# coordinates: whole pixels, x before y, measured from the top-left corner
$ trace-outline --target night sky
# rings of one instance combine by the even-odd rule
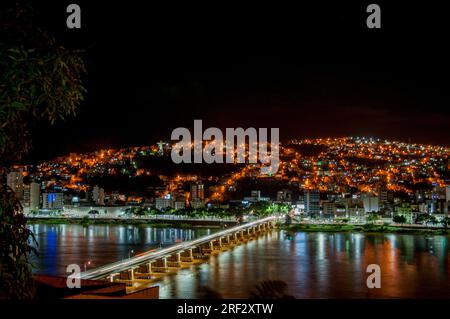
[[[29,158],[42,159],[71,152],[95,150],[100,147],[114,147],[151,144],[161,138],[168,140],[173,129],[180,126],[191,127],[194,119],[202,119],[205,127],[279,127],[282,137],[364,136],[397,139],[408,141],[450,145],[449,63],[448,40],[445,12],[436,8],[399,6],[394,7],[378,2],[382,9],[382,30],[366,29],[366,3],[338,6],[299,7],[253,6],[232,5],[228,2],[199,3],[180,6],[175,3],[142,6],[143,1],[127,1],[120,5],[94,4],[90,1],[57,1],[44,4],[38,2],[34,5],[39,23],[54,33],[59,42],[70,48],[84,49],[88,73],[86,78],[87,100],[81,107],[77,117],[53,126],[41,123],[35,127],[33,137],[35,147]],[[67,3],[79,3],[82,10],[82,30],[68,30],[65,25]]]

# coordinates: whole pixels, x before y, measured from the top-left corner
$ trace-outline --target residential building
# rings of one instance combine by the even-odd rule
[[[62,209],[64,203],[63,199],[64,199],[63,193],[43,193],[42,196],[42,205],[43,209]]]
[[[304,199],[305,213],[312,216],[318,215],[320,212],[320,193],[317,191],[306,191],[304,194]]]
[[[23,191],[24,187],[23,182],[23,170],[21,169],[17,171],[8,172],[7,177],[7,183],[8,187],[12,189],[14,191],[15,195],[18,200],[22,200],[23,198]]]
[[[98,186],[95,186],[93,189],[93,201],[98,205],[104,205],[105,203],[105,193],[104,189]]]
[[[165,196],[167,197],[160,198],[156,198],[155,201],[155,205],[156,209],[160,210],[168,208],[171,208],[173,203],[173,199],[169,196]]]

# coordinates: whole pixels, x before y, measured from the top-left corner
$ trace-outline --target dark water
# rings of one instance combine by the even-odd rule
[[[284,232],[275,231],[270,234],[211,258],[208,264],[203,264],[188,270],[184,270],[173,276],[165,278],[161,286],[161,298],[186,298],[199,296],[204,285],[218,293],[225,298],[245,298],[249,297],[256,283],[266,279],[281,280],[288,284],[287,293],[297,298],[433,298],[450,298],[450,237],[434,236],[379,234],[374,235],[337,233],[298,233],[291,238],[286,236]],[[381,289],[368,289],[366,283],[367,276],[366,269],[368,264],[379,264],[381,269]]]
[[[322,233],[298,233],[290,238],[282,231],[274,231],[265,236],[212,257],[205,263],[181,270],[177,274],[166,276],[159,282],[161,298],[196,298],[203,295],[206,287],[226,298],[248,298],[257,283],[268,279],[284,281],[288,285],[286,293],[298,298],[450,298],[450,238],[445,236],[374,234]],[[76,225],[37,226],[38,238],[43,256],[39,261],[40,273],[64,274],[66,264],[80,263],[87,259],[92,260],[95,266],[127,257],[129,248],[137,250],[152,246],[157,247],[160,240],[165,240],[166,245],[178,239],[186,240],[213,231],[211,230],[186,230],[139,228],[123,226],[91,226],[87,229]],[[369,264],[378,264],[381,269],[381,289],[368,289],[366,283],[367,276],[366,269]]]
[[[162,228],[109,225],[92,225],[85,227],[79,225],[65,224],[31,224],[30,228],[35,234],[38,245],[39,256],[32,261],[36,266],[34,272],[39,274],[58,275],[67,275],[66,269],[69,264],[79,264],[83,271],[84,264],[87,264],[88,269],[127,258],[132,255],[148,250],[171,245],[177,242],[190,240],[213,233],[220,229],[194,228],[196,229]]]

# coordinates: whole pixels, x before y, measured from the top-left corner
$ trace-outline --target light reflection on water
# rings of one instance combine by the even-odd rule
[[[435,297],[450,298],[450,268],[449,237],[443,236],[426,237],[421,235],[326,233],[297,233],[289,239],[283,231],[275,231],[245,245],[242,245],[211,258],[209,262],[198,266],[193,266],[174,275],[165,277],[160,285],[160,298],[194,298],[202,296],[202,287],[207,287],[219,293],[223,298],[248,298],[258,282],[269,279],[285,281],[288,285],[288,294],[298,298],[427,298]],[[379,264],[382,272],[381,289],[368,289],[366,285],[366,267],[370,264]]]
[[[70,264],[78,264],[82,269],[85,262],[90,261],[90,268],[128,258],[132,250],[136,254],[144,251],[174,244],[179,241],[186,241],[210,234],[220,229],[198,228],[191,229],[171,228],[156,228],[148,226],[139,227],[135,226],[103,225],[92,225],[85,227],[73,224],[30,224],[30,229],[34,232],[38,245],[39,256],[31,261],[36,265],[34,272],[39,274],[60,275],[66,275],[66,267]]]
[[[287,293],[297,298],[410,298],[427,297],[450,298],[450,238],[446,236],[433,236],[388,234],[328,233],[297,233],[291,237],[282,231],[274,231],[246,244],[241,245],[210,258],[207,262],[184,269],[173,275],[164,276],[160,283],[160,298],[196,298],[202,296],[205,286],[226,298],[248,298],[258,282],[268,279],[281,280],[288,284]],[[40,256],[36,261],[38,273],[65,275],[66,265],[73,263],[81,264],[90,259],[92,267],[127,258],[131,248],[137,252],[172,244],[181,240],[189,240],[214,232],[218,229],[185,229],[96,225],[85,227],[78,225],[31,225],[39,243]],[[366,285],[366,267],[370,264],[381,265],[382,276],[380,289],[368,289]]]

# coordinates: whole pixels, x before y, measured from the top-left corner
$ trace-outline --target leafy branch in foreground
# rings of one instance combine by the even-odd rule
[[[22,208],[14,193],[7,185],[7,174],[11,166],[21,160],[22,156],[30,150],[30,123],[40,119],[46,119],[53,123],[58,120],[74,114],[84,97],[86,91],[82,84],[82,77],[85,72],[85,68],[80,52],[69,50],[57,44],[55,39],[36,25],[32,9],[26,5],[17,4],[6,10],[1,10],[0,21],[0,216],[0,298],[30,298],[33,294],[32,275],[29,260],[30,253],[36,252],[32,245],[35,241],[33,234],[26,226],[26,221],[22,213]]]

